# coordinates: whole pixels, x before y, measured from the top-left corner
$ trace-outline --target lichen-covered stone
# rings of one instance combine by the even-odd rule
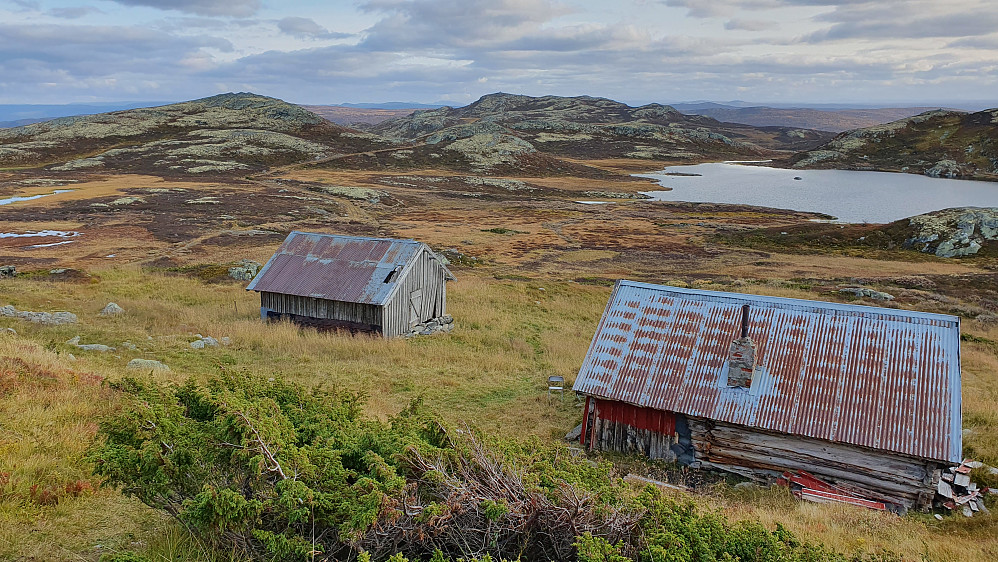
[[[116,316],[124,313],[126,311],[121,307],[113,302],[109,302],[98,314],[105,317],[110,316]]]
[[[230,278],[241,281],[250,281],[258,274],[263,264],[251,260],[243,259],[236,265],[229,268],[228,273]]]
[[[903,242],[905,247],[933,254],[940,257],[959,257],[977,254],[986,242],[998,240],[998,208],[953,208],[908,218],[910,228],[914,229],[914,234]]]
[[[157,371],[170,371],[170,368],[165,364],[160,361],[136,358],[131,360],[127,363],[126,368],[130,370]]]
[[[858,297],[864,297],[879,301],[887,301],[894,300],[895,297],[889,293],[877,291],[866,287],[849,287],[840,289],[839,293],[852,294]]]

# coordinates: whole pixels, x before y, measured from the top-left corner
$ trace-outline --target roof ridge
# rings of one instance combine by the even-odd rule
[[[806,306],[831,311],[853,312],[886,316],[930,319],[934,320],[960,323],[960,317],[953,315],[883,307],[787,297],[780,297],[728,291],[721,291],[687,288],[622,279],[616,283],[622,285],[653,290],[736,300],[743,300],[778,305],[789,305]]]
[[[402,238],[380,237],[364,236],[340,234],[331,233],[311,232],[294,230],[289,233],[289,236],[298,234],[310,236],[332,237],[341,238],[348,238],[360,240],[381,240],[395,242],[423,244],[426,244],[411,238]]]

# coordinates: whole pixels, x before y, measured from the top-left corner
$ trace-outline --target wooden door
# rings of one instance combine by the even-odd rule
[[[421,322],[422,298],[422,292],[420,288],[411,292],[410,297],[410,315],[409,322],[410,328]]]

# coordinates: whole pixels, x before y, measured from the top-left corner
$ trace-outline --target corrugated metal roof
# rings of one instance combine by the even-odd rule
[[[386,303],[406,268],[424,250],[433,253],[425,244],[412,240],[347,236],[292,231],[274,255],[247,286],[247,290],[261,291],[365,304],[382,305]],[[394,269],[398,272],[389,279],[389,275]],[[448,279],[453,277],[444,267]]]
[[[770,430],[897,452],[923,458],[959,462],[962,454],[959,318],[951,316],[854,305],[677,288],[621,280],[616,286],[599,325],[573,389],[594,396],[694,416]],[[740,336],[742,307],[749,304],[749,337],[757,344],[757,367],[750,388],[729,388],[725,382],[729,343]]]

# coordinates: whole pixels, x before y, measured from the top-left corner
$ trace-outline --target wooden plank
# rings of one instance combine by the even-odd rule
[[[801,490],[801,498],[803,499],[819,503],[827,503],[831,502],[840,503],[844,503],[882,511],[886,511],[886,505],[882,502],[871,501],[844,495],[818,490],[805,488]]]
[[[645,485],[651,485],[661,489],[673,491],[679,491],[685,493],[691,492],[688,488],[639,476],[633,474],[629,474],[624,477],[624,481],[632,484]]]

